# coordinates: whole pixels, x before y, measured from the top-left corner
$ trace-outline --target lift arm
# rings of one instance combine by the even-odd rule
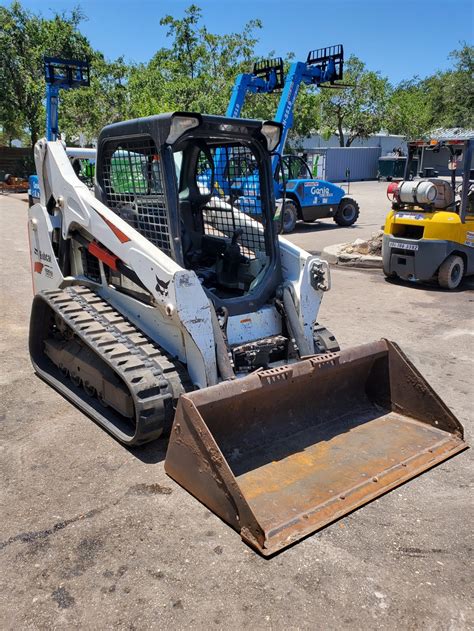
[[[294,106],[301,84],[318,86],[327,83],[335,87],[342,84],[335,84],[336,80],[342,79],[343,73],[343,45],[335,45],[309,52],[306,62],[295,62],[291,65],[287,75],[274,121],[280,122],[283,126],[280,142],[275,152],[277,154],[282,154],[288,135],[293,123]],[[271,168],[275,171],[278,163],[278,155],[274,155]]]
[[[283,62],[281,58],[277,58],[255,63],[254,68],[252,73],[242,73],[237,76],[232,92],[230,101],[226,111],[226,116],[231,117],[239,117],[244,104],[247,93],[271,93],[283,87]]]

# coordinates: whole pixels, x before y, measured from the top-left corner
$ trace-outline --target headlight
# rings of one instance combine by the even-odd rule
[[[198,118],[190,116],[185,116],[177,115],[172,117],[170,129],[166,142],[169,144],[173,144],[184,132],[195,127],[199,126],[200,122]]]
[[[267,143],[267,147],[269,151],[274,151],[277,147],[280,141],[282,131],[281,126],[275,123],[271,122],[262,123],[261,132],[266,139]]]

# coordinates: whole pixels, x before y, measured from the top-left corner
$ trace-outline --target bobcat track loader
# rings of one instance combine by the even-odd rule
[[[40,376],[125,445],[138,445],[170,432],[165,468],[169,475],[234,528],[246,542],[265,556],[272,554],[464,449],[462,426],[394,343],[384,340],[340,352],[334,337],[316,321],[321,298],[331,284],[327,265],[276,234],[270,151],[278,144],[282,127],[275,123],[174,112],[105,127],[99,138],[94,194],[77,177],[60,142],[38,141],[34,151],[42,198],[28,210],[34,291],[29,342],[33,366]],[[252,165],[253,187],[242,196],[240,165]]]

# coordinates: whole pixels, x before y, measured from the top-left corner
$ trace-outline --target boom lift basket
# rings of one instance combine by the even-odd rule
[[[246,377],[182,395],[178,404],[165,463],[166,472],[181,485],[240,533],[243,540],[267,557],[465,449],[462,426],[399,348],[393,342],[382,341],[307,359],[295,364],[254,373]]]

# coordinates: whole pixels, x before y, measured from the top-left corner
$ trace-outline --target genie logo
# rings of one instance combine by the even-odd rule
[[[311,194],[314,195],[318,195],[322,197],[327,197],[331,196],[331,192],[329,188],[327,187],[319,187],[313,186],[311,189]]]

